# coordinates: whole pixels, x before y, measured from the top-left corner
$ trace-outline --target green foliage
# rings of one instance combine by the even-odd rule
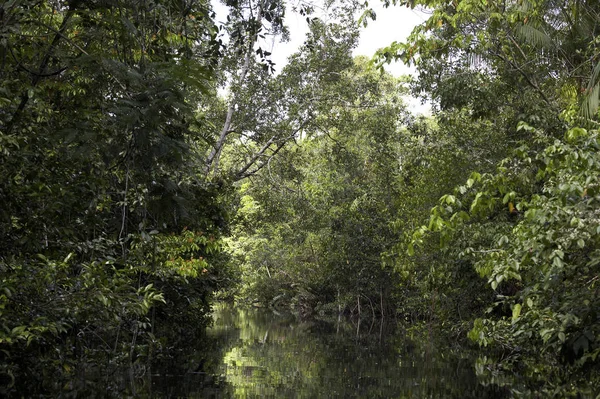
[[[429,8],[432,16],[415,29],[405,43],[393,43],[377,53],[381,62],[397,59],[416,64],[421,76],[414,86],[415,91],[430,97],[443,110],[467,105],[474,108],[476,115],[515,114],[512,126],[524,115],[534,115],[547,121],[546,132],[558,138],[563,127],[556,123],[556,116],[565,108],[573,107],[573,116],[581,123],[596,118],[598,103],[598,47],[597,28],[598,4],[593,1],[521,1],[508,4],[502,1],[472,1],[448,2],[424,0],[420,1],[390,1],[386,3]]]
[[[438,129],[457,132],[456,138],[479,125],[481,146],[458,141],[454,151],[467,150],[456,160],[440,151],[435,154],[440,161],[435,164],[424,150],[428,143],[422,140],[414,148],[434,175],[423,174],[419,180],[406,180],[412,185],[430,189],[417,197],[423,208],[393,222],[398,231],[409,232],[404,241],[386,255],[405,279],[404,291],[408,298],[416,298],[405,307],[410,315],[430,315],[442,325],[457,319],[472,323],[469,337],[482,346],[482,356],[476,367],[484,382],[510,386],[515,395],[534,395],[541,392],[546,396],[591,395],[598,390],[598,380],[592,377],[597,370],[596,257],[597,240],[596,223],[596,132],[578,128],[570,129],[562,139],[566,126],[595,127],[597,118],[598,8],[596,2],[491,2],[465,1],[457,2],[388,2],[430,8],[431,18],[415,29],[405,43],[393,43],[378,53],[380,63],[398,58],[416,65],[421,77],[412,84],[413,92],[433,100]],[[465,334],[465,324],[451,327]],[[452,171],[457,161],[466,163]],[[402,204],[413,204],[409,199],[401,199]],[[439,196],[431,196],[440,187]]]
[[[404,111],[399,97],[404,91],[399,82],[386,75],[382,76],[363,59],[358,58],[351,67],[339,62],[343,69],[324,76],[327,84],[317,89],[323,91],[323,101],[316,104],[317,114],[314,121],[304,126],[305,138],[298,145],[285,147],[278,162],[273,162],[252,181],[241,186],[236,229],[230,243],[233,258],[240,262],[246,289],[239,294],[273,306],[290,304],[304,315],[341,310],[349,312],[376,314],[393,313],[394,271],[382,269],[380,253],[393,242],[393,234],[388,223],[395,211],[395,181],[398,171],[396,144],[398,123]],[[344,44],[331,43],[335,51],[347,51]],[[294,61],[289,66],[290,70],[299,66]],[[300,61],[305,55],[299,54],[294,57]],[[344,63],[347,54],[342,53]]]
[[[332,90],[340,89],[340,73],[352,65],[351,50],[357,45],[358,29],[352,18],[353,2],[342,1],[329,4],[328,14],[335,22],[327,23],[317,18],[310,19],[310,29],[305,42],[297,53],[291,56],[288,63],[278,75],[274,76],[269,72],[269,67],[255,55],[263,55],[265,51],[249,46],[241,58],[237,52],[223,62],[224,75],[233,77],[226,83],[230,92],[226,100],[227,106],[223,114],[217,114],[215,124],[219,129],[216,142],[212,144],[206,160],[208,174],[220,176],[227,180],[238,181],[255,175],[269,164],[270,160],[279,155],[289,143],[296,141],[308,132],[314,132],[319,115],[327,114],[336,103],[336,99],[329,96]],[[257,36],[250,36],[248,40],[257,41]],[[255,5],[259,12],[262,6],[260,2]],[[270,32],[272,27],[264,31]]]
[[[429,7],[432,16],[403,43],[394,43],[378,53],[381,62],[398,58],[417,65],[420,78],[398,80],[383,73],[366,60],[350,56],[359,36],[354,2],[327,2],[333,23],[310,17],[313,6],[299,7],[311,27],[305,43],[279,75],[273,75],[269,52],[256,47],[262,34],[287,35],[282,1],[229,2],[230,16],[222,29],[215,25],[209,3],[166,0],[50,1],[20,0],[0,4],[0,304],[0,377],[5,395],[31,396],[39,392],[68,391],[83,395],[95,389],[82,375],[111,375],[123,365],[142,372],[154,362],[185,353],[185,342],[201,342],[215,293],[229,287],[238,297],[272,307],[291,306],[304,316],[340,311],[373,317],[397,314],[408,320],[429,320],[459,338],[467,335],[483,348],[476,369],[484,383],[510,386],[514,394],[587,395],[598,390],[598,296],[600,168],[597,116],[600,68],[598,61],[598,4],[590,1],[403,1],[390,3]],[[433,101],[434,117],[409,117],[401,103],[407,87]],[[228,81],[229,98],[219,98],[215,87]],[[222,45],[220,31],[230,34],[228,45]],[[360,23],[375,16],[367,9]]]
[[[443,247],[459,247],[461,258],[470,260],[474,267],[496,293],[497,299],[484,316],[476,320],[469,337],[496,355],[484,359],[486,366],[480,369],[480,373],[493,381],[511,385],[515,392],[541,391],[554,397],[596,391],[599,382],[593,377],[598,369],[598,299],[596,282],[600,260],[597,249],[600,229],[596,215],[599,200],[597,183],[600,173],[598,132],[575,128],[567,132],[564,140],[557,140],[535,156],[525,147],[516,152],[514,157],[506,159],[494,174],[473,175],[466,185],[457,188],[456,196],[444,196],[431,214],[431,223],[415,233],[413,243],[421,242],[432,233],[441,235]],[[487,230],[487,236],[483,242],[476,239],[478,230]]]
[[[101,372],[169,355],[166,348],[185,336],[181,331],[192,331],[207,324],[212,294],[230,281],[221,253],[221,238],[227,220],[221,198],[228,191],[199,177],[202,163],[198,154],[206,145],[201,133],[204,122],[195,112],[198,100],[215,94],[210,87],[218,57],[217,30],[210,17],[209,5],[200,1],[187,5],[174,1],[111,1],[95,2],[73,1],[9,1],[0,5],[0,171],[0,232],[1,336],[3,394],[30,395],[70,388],[75,392],[86,392],[70,382],[87,373]],[[169,328],[175,319],[180,330]]]

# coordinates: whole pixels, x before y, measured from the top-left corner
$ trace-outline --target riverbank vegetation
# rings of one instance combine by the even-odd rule
[[[600,168],[598,126],[600,82],[600,7],[593,1],[391,1],[389,7],[425,7],[431,16],[403,43],[383,41],[375,59],[352,56],[363,23],[377,24],[376,15],[361,1],[324,2],[327,19],[309,3],[226,1],[230,15],[219,25],[209,2],[169,0],[44,1],[10,0],[0,6],[0,376],[3,394],[25,396],[38,392],[93,393],[91,380],[124,367],[144,375],[156,361],[172,359],[192,341],[201,348],[215,298],[294,312],[304,318],[341,314],[357,318],[388,318],[411,324],[425,323],[449,338],[478,349],[477,371],[482,383],[504,387],[515,396],[590,397],[600,392],[600,279]],[[304,43],[277,74],[262,39],[288,35],[283,16],[293,10],[307,19],[309,30]],[[418,77],[393,77],[382,69],[392,59],[416,66]],[[431,103],[431,115],[412,115],[404,103],[409,94]]]

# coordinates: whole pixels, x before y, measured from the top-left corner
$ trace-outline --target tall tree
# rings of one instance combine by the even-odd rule
[[[230,93],[220,117],[212,122],[221,129],[214,132],[216,137],[206,157],[207,173],[236,181],[253,175],[266,166],[271,158],[280,152],[287,143],[299,138],[313,121],[323,103],[318,90],[349,63],[345,59],[341,65],[336,63],[343,59],[342,54],[355,45],[359,33],[354,18],[354,2],[327,2],[323,12],[326,17],[338,22],[331,24],[326,23],[316,17],[310,18],[312,7],[307,5],[300,7],[300,12],[308,17],[311,29],[304,46],[304,51],[290,60],[290,64],[277,76],[272,75],[272,67],[268,52],[258,46],[260,36],[286,34],[281,22],[286,8],[281,4],[274,2],[259,2],[246,5],[243,13],[235,12],[229,17],[228,29],[232,38],[231,46],[222,64],[225,76],[232,77],[226,81]],[[330,54],[323,52],[324,48],[334,49]],[[332,46],[333,41],[339,41],[339,46]],[[223,154],[227,154],[228,160],[223,160]]]
[[[437,122],[444,130],[457,124],[460,115],[467,127],[489,126],[479,132],[487,143],[482,154],[489,154],[490,166],[479,164],[465,183],[439,198],[426,223],[409,234],[406,250],[411,257],[397,252],[398,262],[424,295],[437,300],[428,313],[444,320],[466,319],[471,330],[468,336],[482,347],[482,355],[475,368],[486,382],[506,384],[515,395],[542,395],[556,397],[587,395],[598,390],[596,338],[599,324],[594,310],[597,237],[594,209],[596,200],[595,161],[597,134],[576,125],[597,126],[598,91],[598,4],[590,1],[445,2],[400,2],[406,5],[421,5],[432,8],[432,18],[416,29],[405,44],[395,43],[380,52],[382,59],[398,57],[416,63],[421,76],[414,90],[431,96],[437,106]],[[465,145],[462,159],[470,159],[472,147]],[[461,301],[474,306],[461,307]],[[478,281],[475,272],[485,279]]]
[[[233,257],[240,262],[250,287],[248,294],[268,303],[279,304],[291,302],[302,313],[306,314],[325,309],[331,311],[341,309],[345,311],[380,315],[389,314],[395,289],[392,270],[382,270],[380,255],[395,239],[388,222],[395,213],[396,184],[399,171],[397,140],[405,113],[401,97],[404,92],[401,82],[386,75],[381,75],[361,57],[329,77],[320,87],[311,89],[319,100],[314,121],[305,127],[305,137],[296,145],[288,145],[282,149],[282,158],[271,162],[242,187],[242,201],[238,216],[240,221],[232,241]],[[341,46],[337,65],[345,65],[350,53],[341,44],[332,42],[323,50],[335,55],[335,46]],[[302,53],[292,58],[290,70],[302,74]]]
[[[514,109],[516,113],[548,120],[546,124],[560,136],[563,126],[551,121],[567,107],[572,107],[569,118],[577,117],[578,112],[586,118],[594,118],[598,105],[598,90],[599,50],[597,42],[599,9],[595,1],[529,1],[507,2],[500,1],[482,2],[478,1],[444,2],[427,0],[414,2],[393,1],[387,3],[410,6],[422,6],[433,10],[429,20],[416,28],[405,43],[394,43],[379,53],[383,59],[400,58],[407,62],[416,62],[420,73],[418,90],[428,92],[442,109],[470,104],[481,112],[494,113],[501,108]],[[494,90],[502,91],[503,97],[492,96]],[[456,88],[462,88],[460,97],[453,96]]]
[[[196,113],[196,104],[214,93],[211,87],[220,49],[208,2],[199,1],[158,0],[145,2],[122,0],[94,1],[23,1],[4,1],[0,6],[0,176],[0,227],[1,315],[2,373],[16,378],[10,389],[25,395],[38,384],[59,384],[72,376],[74,368],[134,362],[143,356],[138,343],[149,344],[169,332],[160,321],[179,319],[206,323],[210,295],[224,279],[216,265],[224,214],[216,188],[198,177],[203,163],[194,151],[205,146],[202,133],[205,125]],[[79,357],[89,349],[94,354],[84,363]]]

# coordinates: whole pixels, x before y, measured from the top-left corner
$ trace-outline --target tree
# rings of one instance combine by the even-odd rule
[[[285,35],[286,31],[281,24],[285,9],[283,5],[276,2],[259,2],[243,6],[244,13],[235,12],[229,18],[233,49],[229,49],[222,65],[223,74],[233,76],[227,83],[230,93],[225,107],[213,123],[220,128],[206,158],[206,173],[227,180],[238,181],[253,175],[266,166],[270,160],[280,152],[286,144],[299,138],[314,121],[317,114],[323,111],[325,102],[321,93],[321,86],[326,86],[335,80],[335,74],[350,64],[344,53],[354,46],[358,36],[357,26],[353,22],[354,2],[327,2],[325,13],[338,23],[328,24],[315,17],[309,20],[312,29],[301,52],[296,55],[278,76],[273,76],[268,52],[256,46],[261,35]],[[313,7],[304,6],[299,9],[308,19]],[[325,48],[333,50],[331,54],[324,52]],[[339,42],[335,47],[332,42]]]
[[[597,133],[574,127],[566,133],[564,140],[558,140],[538,154],[525,146],[504,161],[495,173],[475,174],[451,195],[444,196],[432,211],[430,224],[421,228],[413,237],[414,243],[426,242],[432,234],[442,236],[442,245],[473,266],[497,295],[486,313],[475,320],[468,337],[487,348],[476,369],[485,379],[498,381],[497,376],[511,375],[507,382],[515,392],[543,392],[547,395],[562,396],[596,391],[598,382],[593,376],[598,366],[596,340],[598,325],[596,314],[597,226],[594,218],[597,198],[595,180],[596,172]]]
[[[346,310],[381,315],[390,311],[394,288],[391,270],[381,269],[380,253],[394,241],[388,222],[395,212],[395,184],[398,172],[397,149],[398,128],[405,113],[400,97],[404,92],[401,82],[386,75],[381,76],[365,59],[357,58],[354,64],[327,76],[321,86],[305,88],[319,95],[314,120],[304,128],[305,136],[297,145],[284,147],[280,157],[242,186],[241,206],[238,212],[239,219],[232,243],[234,258],[240,262],[250,284],[247,295],[256,295],[264,303],[279,304],[291,301],[298,311],[306,315],[318,311]],[[289,71],[303,71],[303,53],[292,57]],[[336,65],[344,65],[350,54],[346,53]],[[335,53],[335,48],[327,47],[327,54]],[[331,41],[329,46],[341,46]]]
[[[198,101],[214,94],[212,86],[220,48],[208,4],[200,1],[54,1],[26,1],[5,1],[0,7],[0,173],[6,177],[0,184],[0,235],[0,272],[2,276],[2,372],[12,380],[7,392],[31,393],[39,388],[60,389],[80,369],[139,362],[159,348],[157,335],[169,335],[160,325],[187,314],[204,326],[211,294],[228,279],[217,255],[226,218],[217,187],[204,181],[199,174],[203,162],[196,151],[206,146],[202,139],[204,124],[195,112]]]
[[[437,106],[436,121],[442,131],[461,124],[469,130],[477,126],[487,126],[479,132],[484,143],[479,155],[468,152],[474,147],[461,145],[459,162],[474,159],[487,162],[463,171],[471,174],[467,181],[441,197],[430,213],[428,222],[413,230],[389,257],[399,265],[417,295],[442,298],[427,313],[441,321],[466,319],[472,328],[468,336],[482,346],[482,356],[475,368],[487,383],[503,384],[503,377],[515,395],[542,392],[548,396],[586,395],[597,390],[597,381],[592,376],[597,367],[595,339],[598,322],[588,305],[593,305],[595,267],[594,198],[594,175],[596,135],[576,126],[596,126],[598,99],[597,86],[598,50],[596,41],[598,8],[595,2],[447,2],[427,1],[401,4],[430,6],[433,16],[414,31],[406,44],[395,43],[378,53],[382,60],[396,58],[416,62],[421,77],[413,86],[415,92],[430,96]],[[437,174],[453,164],[443,160],[433,168]],[[486,279],[487,287],[475,277],[475,272]],[[450,182],[443,178],[431,191]],[[471,310],[467,318],[461,303]],[[416,308],[423,310],[423,302],[416,301]],[[426,155],[418,161],[432,162]]]
[[[581,114],[587,118],[594,118],[598,104],[598,47],[595,39],[597,35],[598,8],[596,3],[576,0],[565,2],[552,1],[544,2],[523,1],[510,3],[466,1],[449,3],[436,1],[410,2],[387,2],[411,7],[420,6],[432,9],[432,15],[427,22],[416,28],[405,44],[395,43],[380,52],[382,59],[401,58],[407,62],[416,62],[421,73],[420,90],[426,90],[443,108],[453,104],[445,99],[448,85],[466,84],[470,87],[462,102],[483,100],[485,105],[493,99],[484,95],[490,85],[502,84],[504,93],[500,103],[505,107],[513,105],[520,113],[542,117],[544,109],[536,104],[542,104],[552,114],[556,115],[568,107],[573,107],[571,115],[578,113],[575,104],[579,99]],[[562,127],[548,119],[559,135]],[[519,95],[534,106],[533,110],[519,99]]]

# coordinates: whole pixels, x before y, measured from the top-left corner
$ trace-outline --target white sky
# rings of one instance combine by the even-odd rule
[[[372,0],[370,7],[376,12],[376,21],[369,21],[367,28],[361,28],[361,34],[358,46],[353,52],[354,56],[363,55],[372,57],[377,50],[388,45],[394,41],[404,41],[415,26],[425,21],[429,15],[406,7],[394,6],[385,9],[379,0]],[[275,63],[275,68],[278,73],[287,62],[287,58],[296,51],[303,44],[308,28],[306,18],[292,11],[290,6],[286,8],[285,24],[290,30],[290,41],[285,43],[271,41],[262,45],[263,49],[272,52],[271,60]],[[415,73],[414,68],[410,68],[400,62],[385,66],[386,70],[396,76]],[[225,22],[228,8],[221,4],[219,0],[212,0],[213,7],[217,14],[216,23]],[[406,98],[411,110],[416,113],[427,113],[430,108],[428,104],[422,105],[415,98]]]

